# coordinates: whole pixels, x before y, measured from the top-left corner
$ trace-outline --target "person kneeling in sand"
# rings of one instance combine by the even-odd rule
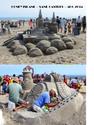
[[[43,113],[44,112],[43,109],[44,105],[46,107],[48,107],[48,109],[55,106],[59,103],[56,97],[56,93],[54,89],[52,89],[48,92],[44,92],[34,101],[33,108],[34,111]],[[50,100],[54,98],[56,98],[56,101],[53,101],[53,102]]]
[[[10,84],[8,87],[7,91],[9,94],[9,101],[13,102],[14,103],[16,104],[14,105],[19,105],[24,104],[22,105],[27,105],[27,102],[20,98],[20,94],[23,94],[22,86],[19,84],[19,80],[16,76],[13,80],[13,84]]]

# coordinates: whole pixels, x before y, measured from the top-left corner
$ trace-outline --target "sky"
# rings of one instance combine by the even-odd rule
[[[45,72],[49,74],[49,73],[54,72],[58,73],[62,75],[85,75],[86,73],[85,65],[66,65],[56,64],[53,64],[49,65],[29,65],[34,68],[34,73],[36,74],[40,74],[45,73]],[[28,65],[0,65],[0,75],[7,75],[5,74],[11,75],[15,74],[18,75],[22,74],[23,70],[23,68],[26,68],[24,67]]]
[[[40,10],[39,6],[44,5],[50,6],[50,5],[54,6],[52,5],[62,5],[65,7],[63,8],[51,8],[47,7],[49,8],[44,8],[42,9],[42,13],[44,17],[52,17],[52,13],[55,12],[57,17],[58,14],[58,16],[65,17],[74,17],[86,15],[86,0],[0,0],[0,17],[37,17],[39,12],[39,8]],[[19,9],[15,8],[11,8],[12,5],[26,5],[30,6],[35,5],[35,8],[21,8]],[[70,5],[73,6],[74,6],[74,7],[78,5],[80,5],[84,7],[82,8],[68,8],[66,7]]]

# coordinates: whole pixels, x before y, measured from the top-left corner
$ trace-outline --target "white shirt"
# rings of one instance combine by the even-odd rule
[[[65,19],[61,19],[60,22],[61,26],[65,27],[63,26],[66,24],[66,20]]]
[[[81,23],[81,18],[78,18],[77,21],[77,23]]]
[[[78,83],[77,79],[73,79],[69,82],[72,83],[76,83],[74,84]]]

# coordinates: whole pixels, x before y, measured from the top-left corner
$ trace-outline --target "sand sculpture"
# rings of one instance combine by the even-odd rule
[[[70,88],[64,83],[59,81],[59,75],[58,75],[55,73],[51,73],[51,74],[46,76],[44,81],[36,84],[35,85],[32,81],[31,73],[28,70],[28,66],[24,68],[23,72],[25,73],[29,72],[29,74],[27,75],[31,81],[32,82],[26,82],[26,87],[28,83],[31,87],[31,91],[28,92],[25,98],[25,100],[29,101],[32,104],[35,99],[44,91],[48,91],[52,88],[56,89],[58,95],[60,99],[60,103],[56,106],[53,108],[49,110],[49,112],[43,114],[39,113],[34,113],[36,112],[28,111],[27,109],[23,109],[16,111],[18,112],[13,113],[12,120],[16,121],[17,125],[36,125],[38,123],[40,125],[75,125],[75,122],[78,125],[85,125],[85,105],[86,105],[82,95],[78,92],[75,90]],[[26,75],[23,75],[24,79],[26,79]],[[32,86],[33,85],[35,86]]]
[[[41,114],[42,113],[37,113],[30,111],[25,110],[21,111],[17,111],[19,112],[15,113],[14,118],[18,121],[19,121],[21,125],[23,124],[24,125],[26,124],[31,125],[32,122],[32,125],[36,125],[38,123],[40,125],[74,125],[76,121],[76,124],[79,125],[85,125],[85,119],[83,123],[83,120],[81,119],[85,118],[85,117],[82,110],[85,106],[84,99],[83,101],[83,96],[81,94],[74,90],[69,88],[66,84],[62,82],[54,81],[52,80],[54,79],[52,75],[49,75],[45,80],[43,83],[39,83],[32,88],[31,92],[27,95],[26,99],[27,101],[31,101],[31,105],[32,104],[35,98],[38,97],[41,92],[50,90],[52,87],[57,90],[57,93],[61,100],[60,104],[55,107],[52,109],[47,113]],[[31,98],[32,96],[32,100],[30,100]]]
[[[29,71],[33,68],[29,66],[26,66],[23,70],[23,85],[22,83],[23,90],[31,90],[33,85],[33,81],[31,71]]]
[[[57,25],[55,17],[55,13],[53,13],[53,15],[52,20],[47,21],[45,22],[43,18],[41,10],[40,9],[39,16],[36,20],[36,28],[34,29],[32,29],[31,28],[31,33],[29,33],[30,30],[28,30],[24,32],[19,32],[15,37],[10,39],[6,41],[5,41],[3,45],[8,47],[6,48],[9,48],[9,51],[11,51],[13,55],[17,56],[18,55],[25,54],[31,57],[34,57],[46,55],[50,55],[66,49],[73,49],[75,44],[76,44],[76,42],[68,36],[61,33],[58,33]]]

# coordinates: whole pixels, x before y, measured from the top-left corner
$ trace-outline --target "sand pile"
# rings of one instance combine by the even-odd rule
[[[19,125],[27,125],[25,124],[30,125],[36,125],[38,123],[40,125],[75,125],[75,122],[78,125],[85,125],[85,103],[84,103],[82,95],[78,94],[77,94],[75,98],[74,96],[72,100],[70,99],[62,104],[61,104],[53,109],[51,112],[44,114],[36,113],[24,110],[23,111],[19,111],[16,113],[15,114],[13,119],[17,122],[17,125],[19,122]]]
[[[21,64],[25,63],[32,64],[54,64],[52,63],[59,64],[85,64],[86,60],[86,34],[81,33],[79,36],[75,36],[69,35],[68,38],[70,38],[74,41],[76,41],[76,45],[74,45],[74,49],[67,49],[60,51],[57,52],[53,54],[49,55],[38,56],[33,58],[32,58],[26,54],[24,54],[16,56],[13,55],[12,52],[8,51],[10,50],[10,48],[6,48],[6,46],[3,46],[4,42],[5,41],[6,41],[15,37],[16,36],[16,32],[17,32],[22,29],[23,28],[23,30],[24,30],[28,29],[28,25],[26,22],[25,26],[20,29],[19,28],[15,29],[12,29],[12,30],[11,34],[0,36],[0,63],[3,64],[1,63],[10,64]],[[27,45],[29,44],[28,42]],[[32,48],[31,46],[30,48]]]
[[[84,94],[82,98],[82,95],[78,93],[76,97],[74,97],[71,101],[67,102],[64,102],[64,105],[60,107],[57,107],[59,108],[52,111],[49,113],[41,115],[42,114],[32,112],[25,110],[21,110],[15,113],[16,112],[8,112],[7,110],[3,110],[4,118],[6,121],[7,125],[37,125],[37,123],[42,125],[75,125],[76,122],[76,125],[86,125],[86,107],[85,96]]]
[[[33,34],[37,34],[34,36],[35,35],[31,35],[25,34],[23,33],[19,35],[19,34],[13,38],[6,41],[5,41],[3,45],[8,47],[6,48],[9,48],[9,52],[10,50],[14,56],[15,54],[15,56],[25,54],[31,57],[34,57],[46,55],[50,55],[58,52],[59,51],[65,50],[68,49],[73,49],[76,43],[76,41],[75,41],[69,37],[65,35],[58,33],[60,34],[47,34],[47,35],[42,32],[41,34],[36,33],[39,31],[35,31],[35,30],[31,32],[37,32]],[[22,35],[22,39],[21,37]]]

